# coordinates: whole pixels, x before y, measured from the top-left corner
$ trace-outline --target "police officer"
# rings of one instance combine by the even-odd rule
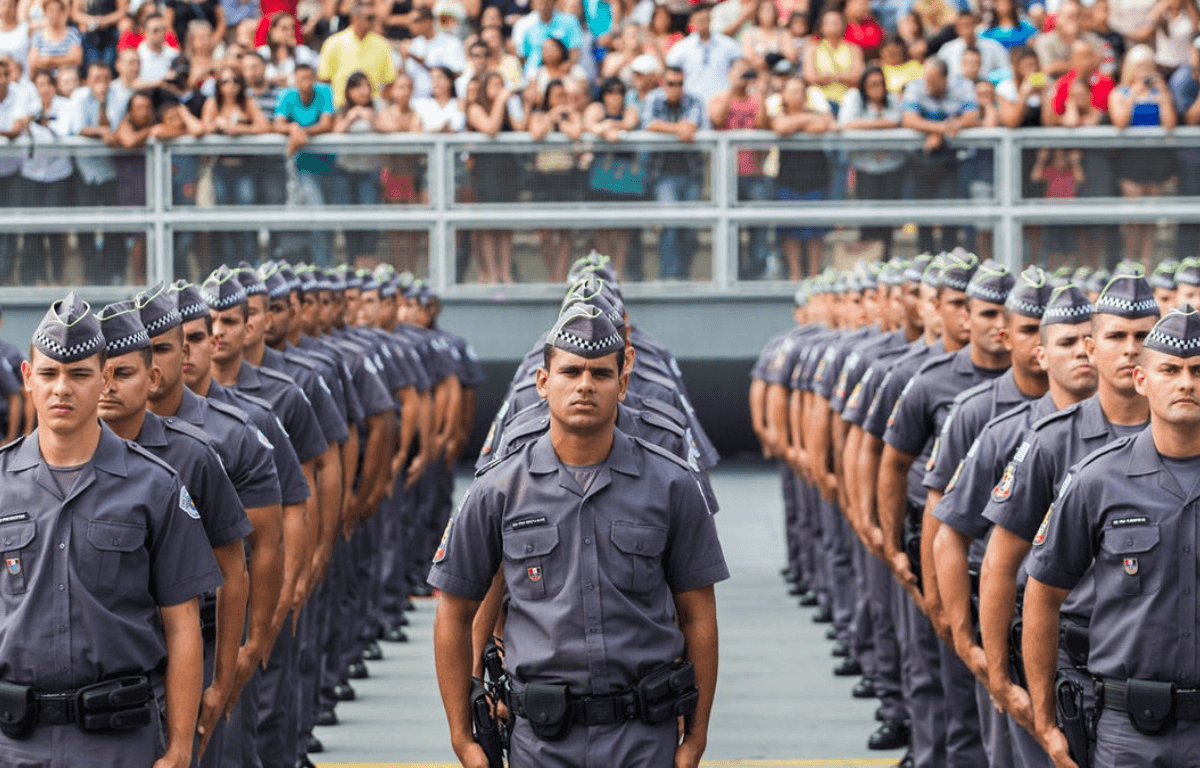
[[[31,357],[21,370],[40,425],[32,434],[0,450],[0,538],[6,563],[0,597],[6,605],[0,627],[0,760],[7,765],[70,765],[84,760],[90,766],[150,765],[181,768],[190,764],[203,683],[203,661],[197,596],[222,584],[196,508],[175,472],[142,448],[120,438],[98,420],[98,401],[105,384],[105,345],[99,322],[73,293],[52,305],[33,335]],[[122,703],[113,705],[110,695],[121,688]]]
[[[1164,314],[1175,305],[1176,282],[1175,273],[1180,264],[1176,261],[1168,259],[1159,263],[1147,279],[1153,289],[1155,301],[1159,305],[1160,313]]]
[[[1067,597],[1089,572],[1096,583],[1087,668],[1095,680],[1099,711],[1093,764],[1101,768],[1134,763],[1167,766],[1195,765],[1200,758],[1200,716],[1196,643],[1197,535],[1195,510],[1200,470],[1200,317],[1190,305],[1168,313],[1146,337],[1134,380],[1138,393],[1148,398],[1150,427],[1098,449],[1072,469],[1041,524],[1029,559],[1025,609],[1024,650],[1035,721],[1040,737],[1059,768],[1075,765],[1055,720],[1054,671],[1058,660],[1059,612]]]
[[[628,438],[613,427],[616,406],[626,386],[622,339],[599,310],[573,312],[556,324],[545,351],[546,367],[538,372],[538,390],[552,403],[550,433],[480,473],[442,538],[429,579],[442,593],[435,625],[435,654],[454,748],[464,766],[486,766],[485,754],[472,742],[468,694],[472,665],[469,631],[479,601],[501,565],[510,597],[505,642],[505,665],[513,679],[513,709],[516,719],[510,756],[514,764],[697,765],[705,747],[717,666],[714,583],[728,576],[709,510],[687,464],[646,443]],[[630,692],[638,682],[682,658],[693,666],[696,688],[683,697],[663,697],[661,709]],[[694,706],[681,744],[675,713],[690,710]]]

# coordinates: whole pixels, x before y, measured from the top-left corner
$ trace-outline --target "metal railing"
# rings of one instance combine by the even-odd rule
[[[303,206],[280,194],[275,205],[200,205],[178,197],[181,168],[198,169],[200,158],[258,158],[282,170],[284,140],[281,136],[184,138],[167,143],[152,141],[144,150],[145,205],[40,208],[18,199],[5,200],[0,211],[0,234],[39,232],[134,232],[146,235],[146,282],[175,277],[178,239],[183,234],[277,231],[409,231],[428,237],[427,278],[446,295],[485,296],[495,288],[466,282],[460,233],[481,230],[537,231],[551,227],[567,230],[688,228],[702,233],[707,256],[690,281],[666,286],[649,276],[644,285],[629,285],[635,294],[690,297],[710,293],[779,293],[789,290],[783,281],[738,279],[743,232],[754,228],[967,225],[992,232],[995,256],[1015,266],[1023,260],[1024,231],[1027,227],[1200,221],[1200,199],[1179,195],[1137,198],[1121,197],[1115,183],[1095,196],[1064,199],[1022,197],[1031,154],[1042,148],[1080,149],[1108,162],[1132,151],[1195,152],[1179,154],[1179,174],[1200,171],[1200,129],[1184,128],[1171,133],[1149,127],[1120,132],[1110,128],[1081,129],[967,130],[953,140],[953,149],[990,152],[993,181],[990,195],[976,198],[790,201],[738,199],[738,151],[805,151],[825,153],[836,175],[847,172],[847,157],[857,151],[921,152],[922,135],[906,130],[835,133],[782,140],[769,133],[752,131],[701,132],[686,146],[664,136],[638,132],[617,145],[588,137],[573,144],[559,136],[535,143],[523,134],[505,134],[494,140],[478,134],[383,134],[314,137],[306,151],[350,156],[407,157],[422,177],[420,196],[401,204]],[[528,167],[537,153],[572,152],[576,162],[618,151],[648,160],[666,153],[687,153],[697,170],[702,192],[695,202],[662,204],[647,194],[636,200],[574,198],[559,202],[554,195],[524,188],[505,202],[471,202],[473,178],[465,167],[488,155],[512,154]],[[96,141],[73,137],[51,145],[0,141],[0,158],[29,157],[31,152],[60,151],[79,158],[113,154]],[[40,300],[58,291],[27,286],[0,288],[0,301]],[[538,297],[560,289],[529,282],[504,288],[510,295]],[[536,187],[538,176],[527,173],[501,183]],[[288,183],[282,175],[268,183]]]

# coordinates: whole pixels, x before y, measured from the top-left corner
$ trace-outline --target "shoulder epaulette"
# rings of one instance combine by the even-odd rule
[[[477,469],[475,473],[476,478],[480,477],[502,463],[519,454],[534,442],[530,442],[499,455],[487,463]]]
[[[1036,421],[1030,428],[1034,431],[1040,431],[1047,426],[1054,423],[1072,418],[1086,401],[1081,401],[1047,415]]]
[[[231,417],[242,423],[249,423],[251,420],[249,414],[236,406],[214,399],[206,399],[207,404],[213,409],[223,414]]]
[[[1077,463],[1076,469],[1081,469],[1097,461],[1106,455],[1125,448],[1125,447],[1139,435],[1135,434],[1125,436],[1117,439],[1100,447],[1093,451]]]
[[[995,416],[986,423],[985,428],[1004,422],[1004,421],[1016,418],[1027,412],[1037,400],[1027,400]]]
[[[644,448],[652,453],[665,458],[674,464],[686,470],[690,473],[697,471],[683,459],[679,457],[662,447],[648,441],[640,437],[636,437],[632,439]]]
[[[178,477],[178,472],[166,462],[161,459],[139,444],[130,440],[124,440],[125,443],[133,452],[166,470],[172,477]]]
[[[172,419],[168,420],[164,419],[164,428],[168,430],[176,432],[203,443],[211,447],[213,444],[213,440],[211,436],[198,427],[181,419]]]
[[[668,431],[680,437],[685,436],[685,429],[680,425],[672,421],[663,415],[652,411],[641,410],[637,412],[636,417],[641,420],[654,427]]]
[[[645,406],[645,410],[654,411],[664,416],[673,422],[682,426],[687,423],[687,418],[683,412],[671,405],[656,398],[648,397],[643,397],[641,403]]]
[[[930,369],[948,364],[957,352],[948,352],[937,355],[926,361],[917,369],[917,376]]]
[[[520,381],[514,383],[512,389],[513,392],[520,391],[536,385],[536,379],[532,376]]]
[[[989,390],[994,384],[994,380],[988,380],[972,386],[956,395],[954,399],[954,407],[960,406],[965,402]]]
[[[296,381],[290,376],[282,372],[272,369],[264,367],[259,367],[257,370],[258,374],[267,378],[272,378],[292,384],[296,384]]]

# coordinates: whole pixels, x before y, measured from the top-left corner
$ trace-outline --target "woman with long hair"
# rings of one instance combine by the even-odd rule
[[[529,131],[532,141],[540,142],[551,133],[559,133],[576,142],[583,133],[582,115],[571,106],[564,82],[556,79],[548,82],[540,103],[529,118]],[[534,186],[535,200],[539,202],[571,201],[580,199],[579,179],[576,169],[575,155],[571,150],[555,150],[537,152],[534,162],[538,177]],[[550,282],[559,283],[565,281],[571,253],[572,230],[543,228],[539,231],[540,247]]]
[[[478,92],[475,99],[468,105],[466,118],[468,128],[494,138],[502,132],[522,131],[527,126],[524,117],[515,113],[509,104],[513,94],[504,84],[502,76],[495,72],[488,72],[475,78]],[[515,186],[512,182],[518,171],[517,161],[511,153],[501,152],[497,153],[479,152],[473,155],[476,201],[486,203],[514,202]],[[490,229],[477,232],[479,278],[481,283],[512,283],[512,230]]]
[[[333,180],[333,201],[335,205],[378,205],[380,201],[381,158],[376,152],[350,153],[343,151],[338,154]],[[380,107],[373,98],[371,82],[363,72],[357,71],[349,76],[345,85],[343,105],[335,117],[334,133],[367,133],[379,131]],[[378,233],[373,230],[352,230],[345,233],[346,245],[350,263],[354,264],[358,258],[374,254]]]
[[[265,77],[272,84],[282,87],[294,85],[294,74],[297,64],[306,64],[315,68],[319,63],[319,56],[307,46],[297,42],[297,23],[295,17],[285,12],[278,12],[271,16],[267,28],[265,42],[257,48],[257,52],[267,61]]]
[[[600,85],[600,99],[588,105],[583,114],[584,129],[611,144],[621,141],[625,133],[638,128],[640,117],[637,108],[626,103],[626,87],[622,80],[612,76]],[[610,257],[613,267],[620,275],[623,271],[633,231],[627,229],[606,229],[595,231],[595,250]],[[639,163],[638,154],[630,152],[606,152],[597,154],[590,170],[593,175],[605,173],[612,175],[620,168],[628,169],[632,173]],[[637,199],[645,190],[631,189],[624,191],[615,188],[605,191],[597,190],[594,183],[589,199],[598,202],[626,202]]]
[[[245,79],[240,69],[224,65],[218,73],[215,95],[205,101],[201,118],[206,133],[231,136],[255,135],[268,132],[270,125],[255,100],[249,97]],[[213,180],[215,197],[217,205],[254,205],[258,199],[255,175],[247,158],[229,155],[220,155],[213,166]],[[223,263],[234,263],[242,259],[250,259],[256,249],[256,233],[251,231],[226,232],[219,239]]]
[[[45,18],[45,26],[32,34],[29,51],[27,72],[34,73],[40,70],[52,71],[61,68],[77,68],[82,61],[82,38],[79,31],[67,24],[68,17],[64,0],[45,0],[43,7]]]
[[[428,204],[428,193],[424,183],[424,155],[392,154],[385,157],[381,176],[382,198],[385,203],[401,205]],[[416,133],[422,130],[420,117],[412,103],[414,86],[411,76],[401,72],[387,90],[389,102],[380,113],[377,127],[381,132],[396,133]],[[386,252],[393,255],[393,263],[399,271],[418,272],[420,257],[427,252],[428,234],[422,230],[407,230],[392,228],[385,233]]]
[[[746,30],[742,37],[743,57],[757,70],[767,69],[766,57],[771,54],[785,55],[791,41],[791,37],[787,30],[780,26],[778,8],[774,0],[758,0],[755,11],[754,24]]]
[[[844,130],[874,130],[893,129],[899,127],[902,114],[900,100],[896,94],[889,92],[883,70],[878,65],[870,65],[865,70],[858,88],[847,92],[838,119],[839,127]],[[904,183],[904,167],[908,156],[903,151],[869,150],[849,153],[849,163],[856,171],[856,196],[859,201],[896,200],[902,198]],[[860,231],[860,239],[865,242],[880,241],[883,247],[883,258],[890,258],[893,233],[892,226],[863,226]]]
[[[214,77],[218,65],[215,55],[217,41],[214,37],[214,31],[211,23],[203,19],[193,19],[187,26],[182,55],[188,63],[188,91],[200,91],[206,81]]]
[[[979,36],[994,40],[1010,51],[1023,46],[1038,33],[1038,29],[1029,21],[1020,15],[1015,0],[995,0],[991,22]]]
[[[863,49],[845,40],[846,22],[842,12],[836,9],[828,9],[821,14],[819,37],[815,45],[810,45],[805,51],[803,70],[805,80],[820,89],[836,112],[837,108],[846,92],[857,85],[864,71]]]

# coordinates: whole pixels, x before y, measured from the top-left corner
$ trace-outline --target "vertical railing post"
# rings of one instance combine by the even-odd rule
[[[732,154],[729,150],[729,141],[724,134],[719,132],[715,134],[716,140],[709,154],[709,163],[712,170],[711,181],[711,204],[716,210],[716,216],[712,233],[712,278],[714,286],[717,290],[728,288],[732,279],[731,262],[736,263],[736,251],[732,247],[732,237],[736,237],[736,228],[730,225],[730,206],[736,198],[736,190],[731,188],[731,184],[736,184],[736,174],[731,172]]]
[[[995,233],[995,252],[1012,271],[1018,270],[1023,260],[1023,235],[1018,208],[1021,186],[1021,148],[1012,131],[1005,131],[1001,135],[995,158],[997,204],[1000,208]]]
[[[427,153],[427,166],[429,178],[429,198],[433,211],[434,223],[429,232],[429,280],[439,293],[444,292],[453,281],[453,262],[447,258],[447,241],[446,212],[453,185],[453,178],[450,163],[447,159],[448,150],[444,136],[437,136]]]
[[[169,282],[174,279],[172,246],[167,235],[167,196],[171,194],[169,155],[163,142],[153,139],[149,144],[150,150],[146,165],[147,179],[147,197],[151,210],[152,231],[147,239],[152,244],[152,252],[146,256],[146,280],[149,285],[158,281]]]

